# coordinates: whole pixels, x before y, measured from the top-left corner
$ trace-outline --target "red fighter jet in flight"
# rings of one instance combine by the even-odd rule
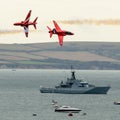
[[[28,37],[29,27],[29,25],[33,25],[36,30],[36,25],[37,23],[36,22],[38,18],[37,16],[36,19],[32,22],[28,21],[30,20],[31,12],[33,11],[30,10],[25,19],[25,20],[20,22],[14,23],[15,26],[19,26],[24,27],[24,31],[27,38]]]
[[[63,44],[63,37],[67,35],[74,35],[74,33],[68,31],[62,30],[61,29],[57,23],[57,22],[53,20],[53,21],[55,28],[53,30],[49,27],[47,25],[48,30],[49,28],[50,38],[51,38],[53,34],[57,34],[58,36],[60,46],[64,45]]]

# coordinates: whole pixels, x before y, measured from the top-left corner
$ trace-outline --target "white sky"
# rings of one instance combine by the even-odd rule
[[[58,41],[58,39],[56,35],[55,35],[50,40],[49,36],[48,31],[46,27],[47,25],[51,27],[52,28],[54,27],[52,23],[53,19],[57,21],[65,20],[67,21],[71,20],[92,19],[102,20],[107,19],[120,19],[120,0],[36,0],[32,1],[24,0],[0,0],[0,31],[4,31],[21,30],[23,31],[20,33],[13,34],[13,33],[0,34],[0,43],[28,43],[53,42]],[[65,24],[59,23],[59,24],[62,29],[70,31],[75,33],[75,35],[73,36],[65,36],[64,38],[64,42],[67,41],[107,41],[111,42],[114,41],[119,42],[120,40],[120,25],[100,25],[100,26],[88,24]],[[26,15],[30,9],[32,10],[31,19],[30,21],[32,21],[38,16],[37,26],[37,30],[33,32],[31,30],[29,33],[29,38],[26,38],[22,27],[14,26],[13,25],[14,22],[18,22],[24,20],[26,16]],[[33,26],[30,26],[29,29],[32,30],[34,29]]]

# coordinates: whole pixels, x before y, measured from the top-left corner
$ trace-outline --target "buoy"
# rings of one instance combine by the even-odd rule
[[[53,100],[52,101],[52,105],[56,105],[57,103],[57,101]]]
[[[37,114],[35,113],[33,113],[33,116],[37,116]]]
[[[82,115],[87,115],[87,113],[83,113]]]
[[[73,116],[73,113],[71,112],[69,112],[68,116]]]

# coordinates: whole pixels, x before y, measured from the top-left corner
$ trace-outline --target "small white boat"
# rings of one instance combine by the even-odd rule
[[[115,101],[114,104],[116,105],[120,105],[120,101]]]
[[[75,108],[68,106],[62,106],[57,108],[56,107],[55,112],[68,112],[77,113],[81,111],[79,108]]]

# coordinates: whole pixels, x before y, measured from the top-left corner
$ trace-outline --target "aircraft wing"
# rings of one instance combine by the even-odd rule
[[[28,25],[27,27],[25,26],[24,28],[25,36],[28,37]]]
[[[56,29],[56,31],[61,32],[59,31],[63,31],[61,29],[57,23],[57,22],[53,20],[54,25]]]
[[[25,19],[24,22],[27,23],[29,22],[31,14],[31,10],[30,10]]]
[[[65,36],[59,35],[58,36],[60,46],[64,45],[63,44],[63,37]]]

